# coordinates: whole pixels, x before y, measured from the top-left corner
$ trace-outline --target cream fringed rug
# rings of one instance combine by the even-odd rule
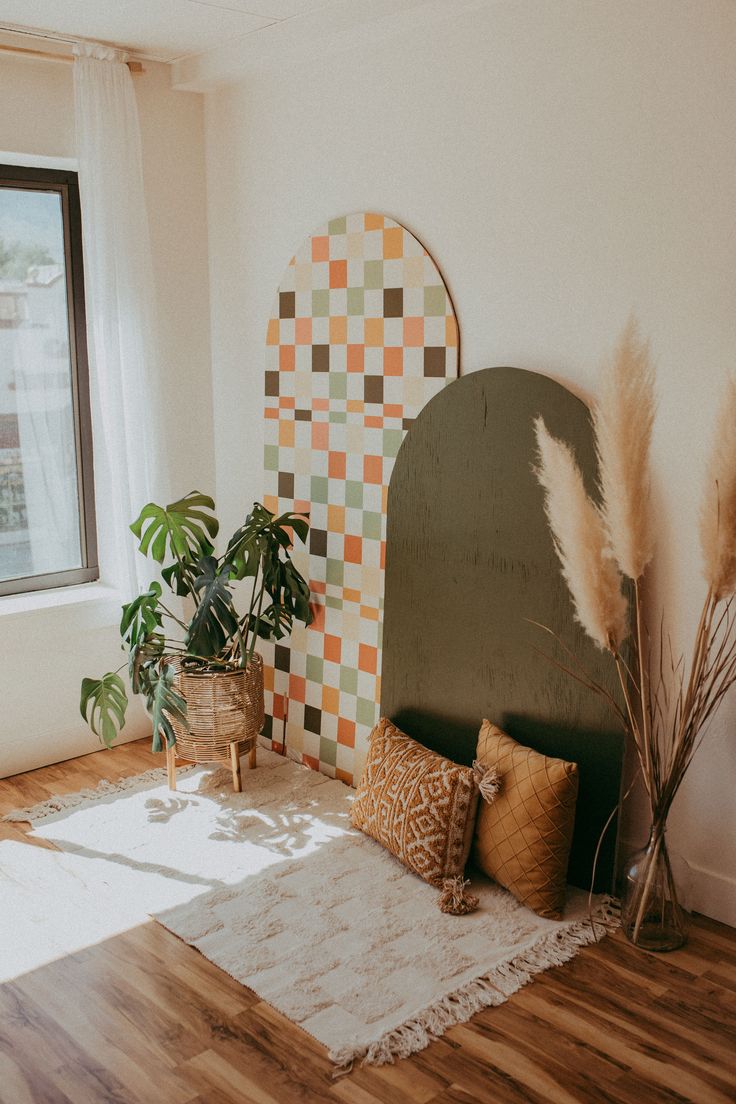
[[[31,967],[34,950],[48,941],[48,954],[68,953],[70,942],[93,941],[117,931],[144,921],[150,915],[323,1043],[337,1064],[359,1058],[378,1064],[412,1053],[483,1007],[500,1004],[540,971],[571,959],[580,947],[600,939],[615,922],[609,900],[596,900],[594,931],[588,918],[587,895],[573,890],[564,922],[542,920],[490,882],[474,882],[480,910],[464,917],[446,916],[436,906],[437,892],[410,873],[377,844],[350,827],[349,812],[354,790],[260,748],[258,770],[244,773],[244,793],[232,793],[230,772],[197,768],[180,773],[177,793],[168,791],[163,770],[15,812],[6,819],[33,821],[33,835],[55,842],[61,853],[11,842],[0,846],[0,867],[5,907],[13,910],[14,928],[23,933],[19,950],[12,939],[0,945],[0,978]]]

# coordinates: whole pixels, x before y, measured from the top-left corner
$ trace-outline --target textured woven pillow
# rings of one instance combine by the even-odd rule
[[[493,803],[481,803],[475,834],[474,860],[483,871],[508,890],[522,903],[543,917],[560,919],[565,902],[566,877],[574,824],[578,784],[577,764],[545,756],[519,744],[487,720],[483,720],[479,735],[476,758],[486,767],[496,767],[499,791]]]
[[[443,881],[463,874],[471,846],[478,799],[478,788],[473,771],[425,748],[400,731],[387,718],[381,718],[371,734],[367,760],[352,809],[352,824],[380,843],[409,868],[432,885],[440,886]]]

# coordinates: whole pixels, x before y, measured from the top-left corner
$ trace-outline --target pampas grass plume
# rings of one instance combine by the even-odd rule
[[[550,434],[542,418],[534,419],[538,451],[538,463],[535,474],[545,492],[545,509],[559,560],[574,603],[576,618],[590,637],[602,648],[612,649],[620,644],[627,632],[627,602],[621,591],[621,577],[607,547],[608,543],[601,513],[586,493],[579,468],[569,447]]]
[[[654,415],[654,377],[648,343],[640,339],[636,322],[631,319],[620,337],[612,362],[605,370],[600,400],[594,407],[593,417],[599,465],[599,479],[602,496],[602,514],[613,554],[622,572],[633,580],[639,579],[652,557],[654,544],[649,506],[649,457]]]
[[[730,377],[725,397],[720,409],[712,451],[706,472],[705,490],[700,517],[700,535],[705,577],[717,600],[733,595],[736,590],[736,378]]]

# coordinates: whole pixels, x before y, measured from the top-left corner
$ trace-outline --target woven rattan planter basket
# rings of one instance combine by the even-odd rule
[[[255,765],[254,755],[257,738],[264,722],[263,659],[255,652],[247,668],[223,672],[194,672],[179,670],[174,681],[175,686],[187,703],[188,731],[172,717],[172,725],[177,738],[173,756],[195,763],[224,762],[232,766],[235,790],[240,790],[239,756],[247,751],[251,751],[251,766]],[[170,785],[172,780],[170,769],[169,776]]]

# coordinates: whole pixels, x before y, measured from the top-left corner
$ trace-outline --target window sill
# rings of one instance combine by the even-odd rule
[[[42,591],[30,592],[0,597],[0,618],[43,614],[55,610],[70,612],[70,608],[88,608],[96,621],[102,616],[110,624],[116,624],[120,619],[122,600],[120,592],[114,587],[98,582],[94,582]]]

